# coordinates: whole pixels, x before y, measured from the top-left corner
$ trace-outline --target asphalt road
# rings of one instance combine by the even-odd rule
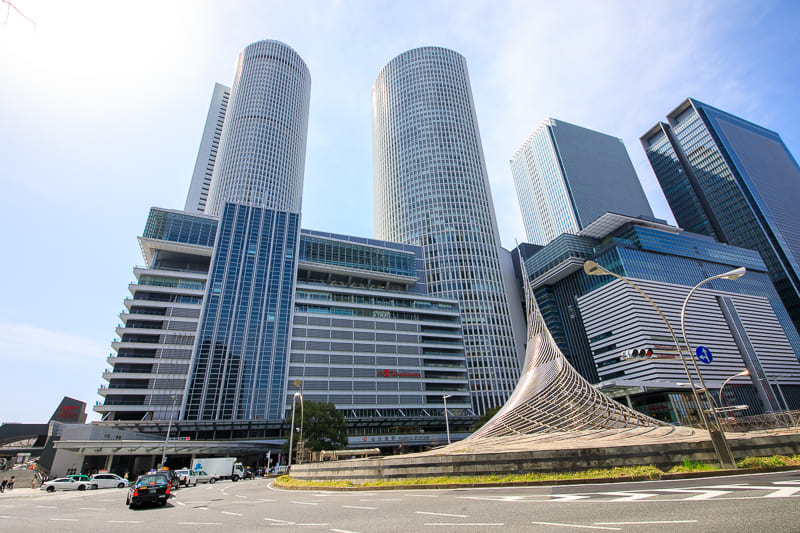
[[[583,485],[560,487],[508,487],[475,489],[405,490],[385,490],[364,492],[292,491],[274,489],[267,480],[228,482],[179,489],[165,506],[131,510],[124,504],[128,489],[106,489],[97,491],[46,493],[29,489],[15,489],[12,493],[0,494],[0,531],[134,531],[138,533],[171,531],[260,531],[279,528],[286,531],[377,532],[436,532],[533,531],[540,532],[605,531],[677,533],[688,532],[800,532],[800,471],[669,481]]]

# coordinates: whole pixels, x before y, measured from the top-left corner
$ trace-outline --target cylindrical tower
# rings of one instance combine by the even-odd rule
[[[423,246],[425,255],[427,283],[430,292],[459,300],[474,407],[479,414],[504,403],[517,384],[520,364],[515,345],[499,255],[499,238],[465,58],[453,51],[436,47],[423,47],[406,52],[393,59],[378,75],[372,90],[375,226],[376,238]]]
[[[265,40],[248,45],[240,54],[232,88],[211,185],[206,213],[219,217],[225,202],[289,211],[299,213],[301,206],[311,85],[310,72],[301,57],[289,45],[273,40]]]

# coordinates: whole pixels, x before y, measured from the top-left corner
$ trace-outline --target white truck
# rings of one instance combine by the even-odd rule
[[[212,476],[218,479],[230,479],[235,482],[244,477],[244,469],[242,464],[236,462],[237,458],[233,457],[218,457],[214,458],[195,458],[192,465],[192,469],[197,470],[203,470]]]

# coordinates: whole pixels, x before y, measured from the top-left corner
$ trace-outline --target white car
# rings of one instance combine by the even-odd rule
[[[48,492],[53,492],[57,490],[77,490],[81,491],[96,488],[96,486],[93,482],[79,481],[65,477],[63,478],[59,478],[46,482],[42,485],[40,490],[45,490]]]
[[[99,488],[123,488],[129,486],[129,481],[115,474],[109,473],[103,473],[101,474],[96,474],[91,477],[91,483],[96,485]]]

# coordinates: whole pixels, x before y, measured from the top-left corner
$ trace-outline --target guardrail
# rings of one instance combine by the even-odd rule
[[[742,432],[760,430],[796,428],[800,430],[800,410],[795,410],[791,411],[786,411],[739,417],[735,416],[720,419],[724,431],[729,432]]]

